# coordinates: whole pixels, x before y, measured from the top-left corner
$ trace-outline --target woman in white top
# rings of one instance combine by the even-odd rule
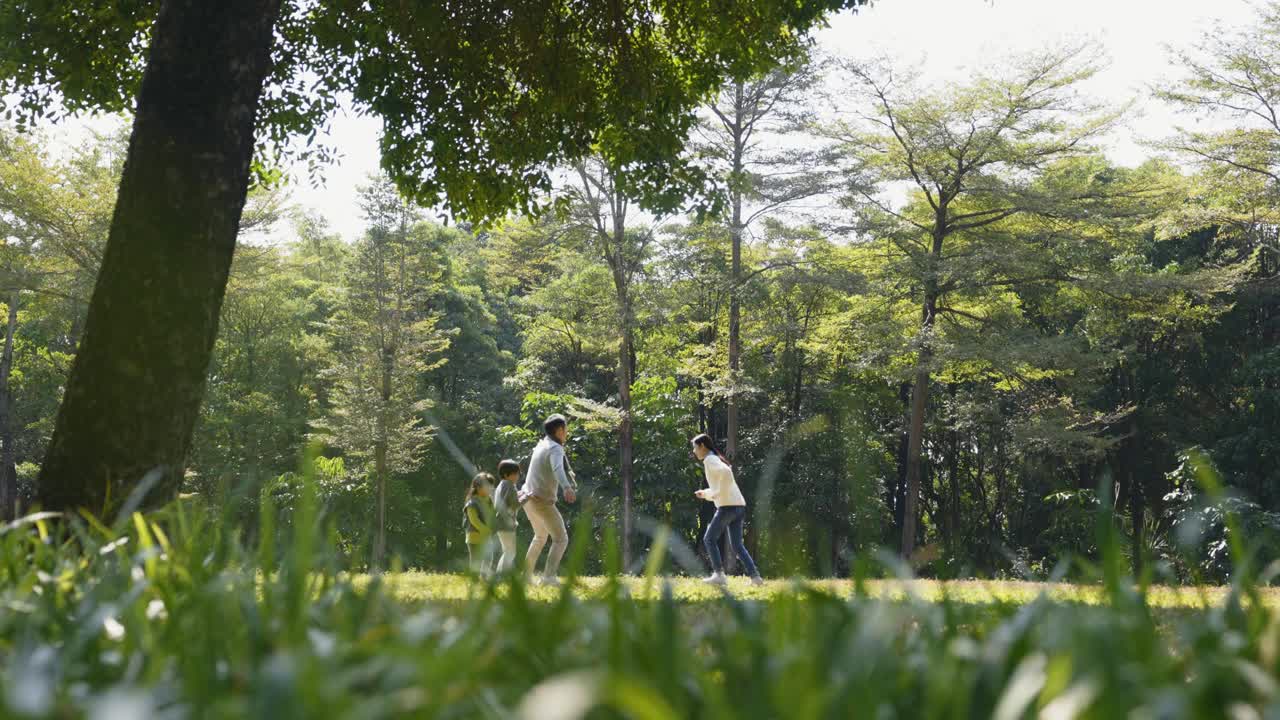
[[[727,580],[723,570],[723,563],[719,547],[722,538],[727,529],[735,554],[756,585],[763,583],[756,565],[742,542],[746,507],[746,501],[735,480],[732,469],[720,456],[708,434],[701,434],[692,439],[693,453],[703,464],[709,488],[696,491],[695,497],[715,503],[716,512],[706,531],[703,540],[711,560],[713,573],[706,582],[723,586]]]

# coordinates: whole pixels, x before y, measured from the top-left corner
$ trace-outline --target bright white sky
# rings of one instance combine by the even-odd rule
[[[819,45],[829,52],[853,57],[883,53],[922,66],[927,77],[963,81],[969,69],[1020,51],[1084,39],[1096,40],[1110,57],[1110,65],[1092,81],[1089,91],[1104,101],[1120,103],[1136,98],[1134,117],[1109,142],[1108,151],[1117,163],[1139,163],[1148,152],[1135,141],[1167,136],[1179,119],[1161,104],[1145,99],[1147,86],[1176,72],[1170,65],[1166,46],[1186,46],[1218,20],[1230,26],[1250,22],[1253,7],[1243,0],[941,0],[880,0],[855,15],[846,13],[832,19],[829,27],[818,34]],[[291,193],[298,204],[319,210],[348,241],[358,236],[363,222],[356,201],[356,190],[378,166],[376,118],[345,116],[334,119],[330,141],[341,150],[341,161],[326,169],[324,186],[310,187],[301,168],[296,174],[301,180]]]

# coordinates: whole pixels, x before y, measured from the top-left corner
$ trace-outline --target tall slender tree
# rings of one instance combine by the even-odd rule
[[[335,383],[332,410],[319,425],[327,441],[350,452],[353,457],[370,461],[375,494],[372,565],[383,568],[387,552],[386,529],[388,486],[391,474],[414,470],[432,430],[421,418],[428,403],[419,397],[420,375],[442,364],[439,354],[448,347],[448,334],[436,328],[439,314],[427,305],[442,267],[429,240],[430,227],[422,222],[419,213],[404,201],[389,180],[382,177],[363,191],[363,206],[370,227],[353,251],[346,282],[346,302],[332,323],[336,362],[330,372]]]
[[[634,422],[632,408],[632,388],[636,373],[635,310],[635,286],[654,239],[653,229],[629,227],[628,220],[634,201],[627,191],[621,173],[602,158],[596,157],[577,163],[574,168],[578,182],[568,191],[573,200],[571,222],[585,240],[590,251],[608,267],[614,288],[618,344],[616,366],[618,400],[621,415],[619,425],[619,473],[622,495],[622,549],[624,566],[630,566],[633,523],[632,506],[634,491]]]
[[[731,461],[736,457],[739,437],[740,378],[742,349],[741,330],[743,266],[742,243],[752,224],[796,201],[817,194],[826,186],[806,150],[784,150],[777,142],[778,136],[796,128],[798,104],[815,81],[815,72],[807,57],[802,56],[757,77],[728,83],[708,106],[710,117],[702,124],[697,149],[722,189],[725,203],[726,223],[730,240],[728,332],[727,344],[729,381],[727,385],[725,452]]]
[[[912,274],[912,294],[920,311],[910,400],[901,552],[909,557],[915,549],[923,444],[930,380],[936,369],[935,324],[942,313],[961,315],[966,310],[940,302],[948,292],[972,276],[974,257],[992,259],[999,256],[983,249],[982,237],[998,239],[1001,225],[1020,215],[1070,214],[1066,209],[1089,198],[1061,196],[1036,184],[1049,165],[1090,151],[1089,142],[1112,125],[1117,116],[1084,97],[1078,88],[1098,67],[1093,47],[1084,45],[1021,57],[1007,64],[1014,69],[1003,74],[979,74],[967,84],[936,91],[922,87],[916,74],[895,69],[889,63],[841,62],[841,76],[858,101],[854,108],[843,102],[841,118],[826,126],[847,171],[846,202],[860,211],[861,232],[889,239]],[[891,188],[909,188],[908,203],[895,207],[886,194]],[[1008,277],[990,281],[1005,286]]]

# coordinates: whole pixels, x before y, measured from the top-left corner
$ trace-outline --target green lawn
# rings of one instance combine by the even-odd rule
[[[1055,601],[1096,605],[1105,599],[1103,587],[1096,585],[1003,581],[870,580],[865,582],[865,592],[870,596],[900,601],[911,596],[935,603],[945,598],[960,604],[1026,604],[1044,594]],[[384,582],[396,597],[406,602],[460,601],[475,597],[485,592],[483,583],[463,575],[408,571],[384,576]],[[837,597],[850,597],[856,590],[852,580],[772,580],[760,587],[752,586],[744,577],[730,580],[729,591],[736,599],[765,600],[801,589],[814,590]],[[684,602],[703,602],[718,599],[723,592],[694,578],[682,577],[660,578],[649,581],[641,577],[626,577],[621,580],[631,597],[638,599],[654,599],[661,593],[664,583],[670,583],[673,596]],[[1161,609],[1197,609],[1220,604],[1230,590],[1221,586],[1190,586],[1186,587],[1152,586],[1148,592],[1148,605]],[[605,595],[607,579],[602,577],[582,577],[575,582],[574,589],[583,600]],[[534,586],[528,590],[532,597],[549,600],[559,596],[557,589]],[[1269,605],[1280,608],[1280,587],[1260,591]],[[356,576],[356,584],[368,584],[369,576]]]

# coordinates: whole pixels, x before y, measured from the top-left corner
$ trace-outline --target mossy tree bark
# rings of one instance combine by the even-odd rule
[[[269,65],[274,26],[281,0],[165,0],[156,20],[109,238],[79,347],[39,479],[39,500],[46,510],[86,509],[103,515],[115,511],[147,474],[156,473],[157,481],[144,500],[149,506],[176,496],[202,396],[250,174],[256,113]]]

